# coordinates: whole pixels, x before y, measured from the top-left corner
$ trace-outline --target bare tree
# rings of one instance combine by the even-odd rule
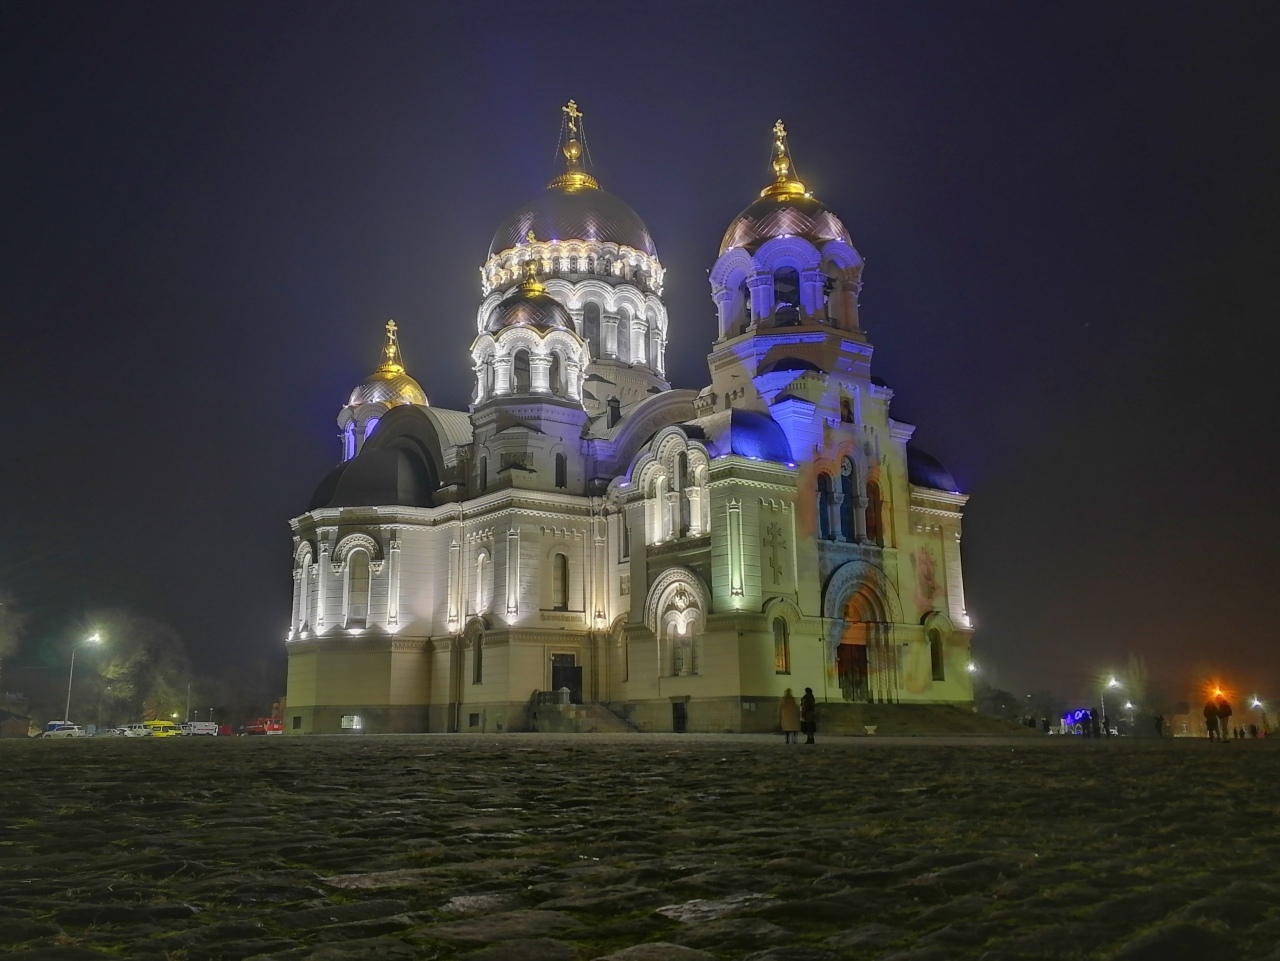
[[[27,619],[26,613],[21,611],[12,595],[0,591],[0,693],[4,691],[2,670],[4,660],[14,654],[20,646]]]

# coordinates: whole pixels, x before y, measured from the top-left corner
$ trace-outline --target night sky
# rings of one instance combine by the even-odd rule
[[[0,584],[37,614],[21,662],[60,662],[93,608],[122,607],[172,623],[203,673],[263,661],[282,678],[291,589],[289,524],[338,455],[334,415],[377,362],[386,318],[399,321],[406,364],[436,406],[466,409],[481,265],[498,222],[553,175],[561,104],[573,96],[582,107],[596,175],[646,220],[668,273],[669,376],[678,387],[702,387],[715,318],[706,277],[725,227],[769,179],[770,125],[784,118],[801,179],[842,217],[867,264],[861,316],[876,348],[874,368],[896,391],[893,410],[971,495],[962,547],[976,658],[1000,686],[1084,696],[1097,675],[1143,653],[1153,674],[1180,690],[1196,670],[1219,671],[1232,690],[1280,698],[1280,550],[1277,235],[1280,4],[1164,3],[534,4],[9,3],[0,7],[5,245],[0,268],[0,376],[7,402],[0,480]]]

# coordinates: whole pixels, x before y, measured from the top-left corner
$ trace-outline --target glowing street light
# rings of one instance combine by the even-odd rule
[[[1113,676],[1110,676],[1107,682],[1103,687],[1100,693],[1100,702],[1102,718],[1105,730],[1104,734],[1110,736],[1110,726],[1107,722],[1107,714],[1105,704],[1105,691],[1109,689],[1122,687],[1121,683]]]
[[[79,647],[91,644],[94,645],[101,643],[102,639],[100,632],[95,632],[85,639],[72,647],[66,701],[64,709],[64,723],[70,723],[70,702],[74,669],[75,653]]]
[[[966,669],[968,673],[973,674],[978,672],[978,667],[975,662],[971,661],[967,664]]]

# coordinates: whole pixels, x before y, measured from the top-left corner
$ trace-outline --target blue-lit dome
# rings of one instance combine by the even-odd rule
[[[747,409],[733,409],[716,413],[692,422],[686,427],[687,433],[704,441],[710,454],[715,457],[731,454],[757,460],[788,464],[793,462],[790,445],[783,429],[767,414]]]
[[[916,486],[956,493],[960,493],[959,488],[953,476],[936,458],[914,446],[907,445],[908,476],[910,483]]]

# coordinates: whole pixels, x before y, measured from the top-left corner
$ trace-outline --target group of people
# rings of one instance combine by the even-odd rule
[[[807,688],[798,703],[789,687],[784,692],[780,706],[780,725],[784,735],[784,743],[799,743],[798,739],[800,732],[806,735],[806,744],[814,744],[816,729],[816,700],[811,688]]]
[[[1207,701],[1203,709],[1209,739],[1225,740],[1229,736],[1235,739],[1259,737],[1260,730],[1257,724],[1251,723],[1245,727],[1232,727],[1230,720],[1234,710],[1224,696],[1220,695]]]

